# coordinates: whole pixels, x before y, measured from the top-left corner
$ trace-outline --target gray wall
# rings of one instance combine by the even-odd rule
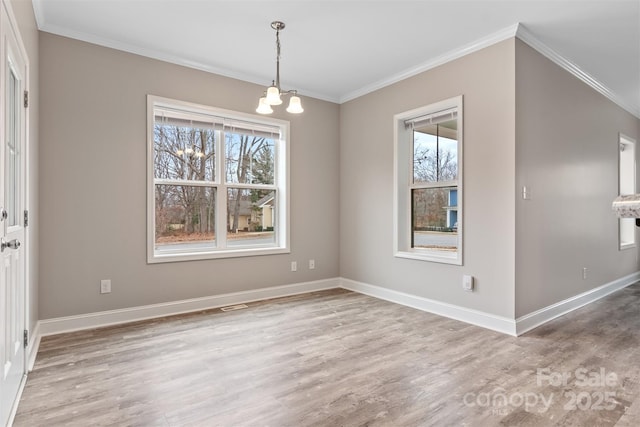
[[[145,197],[146,93],[252,113],[263,87],[45,33],[40,33],[40,134],[39,199],[41,216],[39,274],[39,319],[50,318],[338,277],[354,280],[510,318],[518,317],[637,271],[637,250],[617,250],[617,222],[609,207],[617,192],[617,136],[619,131],[640,140],[640,120],[627,113],[516,39],[507,40],[341,105],[305,98],[305,114],[296,117],[280,112],[275,117],[291,120],[292,254],[287,255],[147,265],[145,252],[146,208]],[[464,94],[464,266],[457,266],[393,257],[393,114]],[[463,273],[476,276],[476,291],[468,294],[460,287]],[[113,293],[99,295],[99,280],[113,279]],[[529,188],[532,200],[523,201],[519,195],[524,184]],[[292,259],[302,266],[295,274],[288,270]],[[316,259],[316,270],[305,269],[309,258]],[[582,279],[582,267],[589,268],[587,281]],[[29,40],[30,49],[37,51],[37,41]]]
[[[515,156],[514,149],[515,127],[515,47],[513,38],[418,75],[343,104],[340,113],[340,172],[341,176],[340,219],[341,277],[511,318],[514,314],[515,184]],[[462,94],[464,101],[464,266],[457,266],[414,260],[395,258],[393,254],[393,115]],[[470,294],[462,290],[462,274],[470,274],[476,277],[476,291]]]
[[[303,97],[305,114],[293,117],[280,108],[274,116],[291,121],[291,255],[284,255],[146,265],[146,94],[152,94],[244,112],[253,113],[264,87],[45,33],[40,33],[41,119],[40,209],[41,213],[40,319],[157,303],[336,277],[339,273],[338,151],[339,105]],[[104,295],[99,294],[100,279],[112,279],[113,293]],[[299,262],[298,272],[290,273],[290,263],[293,259]],[[316,269],[309,271],[306,267],[309,258],[316,260]]]
[[[618,133],[622,132],[638,141],[640,121],[520,41],[516,42],[516,50],[516,318],[638,271],[637,248],[619,251],[617,219],[611,210],[611,203],[618,193]],[[527,185],[532,200],[522,200],[520,192],[523,185]],[[582,279],[582,270],[588,268],[587,280]]]
[[[31,0],[12,0],[11,4],[27,54],[30,66],[29,79],[30,84],[29,129],[29,171],[30,191],[28,203],[30,214],[29,240],[25,248],[29,251],[29,281],[27,290],[29,297],[27,328],[32,331],[39,319],[38,313],[39,251],[39,199],[38,182],[39,168],[38,163],[39,155],[39,102],[38,98],[39,74],[39,36]]]

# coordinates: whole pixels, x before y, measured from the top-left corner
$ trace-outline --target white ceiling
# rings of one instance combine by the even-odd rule
[[[463,48],[469,48],[480,40],[508,33],[520,22],[531,36],[569,61],[609,91],[618,103],[636,115],[640,115],[640,0],[511,0],[491,1],[479,0],[367,1],[345,0],[250,1],[174,0],[33,0],[39,26],[41,30],[265,85],[275,78],[275,33],[269,25],[272,20],[282,20],[287,26],[281,33],[282,54],[281,77],[283,89],[298,89],[300,94],[337,102],[343,102],[421,70]]]

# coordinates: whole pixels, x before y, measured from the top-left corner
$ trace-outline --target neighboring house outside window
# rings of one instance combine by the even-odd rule
[[[457,189],[450,189],[448,195],[448,204],[445,209],[447,210],[447,222],[446,224],[447,228],[457,228],[458,217],[457,202]]]

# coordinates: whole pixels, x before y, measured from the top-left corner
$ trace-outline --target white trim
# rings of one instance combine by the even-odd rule
[[[553,62],[593,89],[636,117],[640,119],[640,106],[629,104],[614,92],[589,74],[584,71],[577,65],[548,46],[535,37],[523,24],[519,24],[516,34],[516,37]]]
[[[635,139],[631,138],[620,132],[619,132],[616,146],[616,150],[618,162],[618,195],[627,195],[636,193],[637,172],[636,169],[636,143]],[[622,251],[635,248],[637,237],[635,221],[633,218],[618,218],[617,222],[618,228],[618,235],[619,251]],[[629,180],[627,174],[623,174],[623,168],[627,170],[629,155],[622,155],[623,150],[622,146],[628,146],[633,150],[631,154],[633,164],[632,166],[631,189],[626,184],[623,192],[623,181]],[[623,230],[623,223],[628,224]]]
[[[619,249],[619,251],[623,251],[636,248],[636,246],[635,242],[633,243],[621,243]]]
[[[20,384],[16,397],[12,405],[7,422],[7,426],[12,426],[15,419],[20,402],[27,380],[27,374],[25,373],[22,378]]]
[[[40,332],[40,321],[38,321],[35,326],[33,330],[29,331],[29,336],[30,340],[27,347],[26,351],[27,353],[26,358],[27,362],[26,365],[26,369],[28,372],[32,371],[34,366],[35,362],[42,336]]]
[[[640,278],[640,272],[636,272],[608,283],[596,288],[574,296],[523,316],[516,319],[516,334],[521,335],[556,318],[582,307],[637,282]]]
[[[147,94],[147,264],[160,263],[281,254],[290,253],[290,121],[240,112]],[[192,248],[164,251],[156,249],[155,240],[155,186],[160,183],[167,183],[171,185],[193,185],[193,181],[183,180],[159,180],[155,178],[154,151],[154,129],[157,109],[167,109],[178,110],[187,116],[192,113],[199,114],[220,120],[243,121],[248,126],[267,126],[279,131],[279,138],[275,138],[275,179],[273,185],[257,185],[228,183],[224,175],[224,156],[216,155],[216,176],[213,181],[195,184],[216,188],[215,214],[216,248],[198,250]],[[275,239],[273,243],[243,247],[227,246],[226,233],[219,231],[226,230],[227,206],[226,196],[228,188],[252,189],[257,188],[272,189],[276,191],[277,208],[275,222]],[[224,153],[224,138],[216,137],[216,153]]]
[[[409,250],[405,251],[399,250],[394,253],[394,257],[415,260],[462,266],[463,264],[461,255],[461,251],[456,251],[454,256],[452,256],[453,252],[438,251],[437,249],[417,249],[413,251]],[[458,237],[458,242],[460,242],[462,238]]]
[[[338,288],[340,281],[336,278],[252,290],[164,303],[70,316],[43,320],[39,321],[40,331],[40,336],[45,336],[68,332],[91,329],[149,319],[180,314],[257,301],[294,295],[323,290]]]
[[[498,43],[516,36],[520,24],[517,23],[508,27],[453,50],[436,57],[416,66],[400,72],[389,77],[378,81],[346,94],[340,97],[339,102],[341,104],[360,97],[429,70]]]
[[[270,78],[248,73],[244,73],[191,60],[179,54],[168,53],[158,49],[138,46],[109,38],[101,37],[81,31],[72,30],[60,26],[48,24],[44,18],[44,10],[42,4],[46,0],[33,0],[34,11],[39,30],[96,45],[149,58],[198,70],[259,85],[264,89],[270,82]],[[339,102],[337,97],[300,88],[297,95],[310,97],[334,103]]]
[[[305,90],[298,91],[306,96],[322,100],[341,104],[360,97],[431,69],[513,37],[518,38],[619,106],[640,119],[640,107],[626,102],[622,98],[572,62],[540,41],[522,23],[517,23],[503,29],[415,66],[378,81],[342,95],[332,95]],[[179,55],[167,53],[157,49],[149,49],[86,33],[48,24],[45,19],[43,4],[44,0],[33,0],[33,7],[37,25],[39,30],[138,55],[199,70],[264,86],[265,82],[264,77],[230,70],[190,60]]]
[[[31,221],[33,213],[30,208],[31,184],[30,176],[31,166],[29,161],[31,153],[30,116],[32,109],[32,96],[30,84],[30,61],[27,50],[14,13],[11,2],[7,0],[2,0],[9,22],[11,26],[11,30],[18,46],[19,53],[24,63],[24,69],[20,71],[24,73],[23,80],[24,85],[23,90],[29,92],[29,106],[25,108],[23,128],[25,142],[22,162],[24,167],[23,176],[24,180],[23,205],[23,209],[29,212]],[[27,243],[23,253],[25,258],[24,273],[24,282],[25,286],[24,295],[24,328],[28,330],[31,316],[31,295],[30,291],[31,287],[30,266],[31,262],[30,249],[33,243],[29,225],[24,228],[24,241]],[[25,351],[25,370],[28,369],[26,364],[27,360]]]
[[[45,0],[32,0],[35,18],[38,29],[39,29],[46,26],[45,21],[45,17],[42,4]]]
[[[23,85],[22,90],[30,92],[30,61],[11,2],[7,0],[2,0],[2,7],[6,14],[7,20],[11,28],[9,32],[15,40],[19,56],[21,56],[24,68],[20,71],[23,76]],[[23,194],[19,197],[23,197],[22,209],[31,211],[29,202],[31,193],[30,170],[30,150],[31,146],[30,123],[30,113],[32,105],[24,109],[24,119],[21,130],[24,134],[24,149],[22,162],[24,183]],[[31,294],[30,293],[30,260],[29,249],[31,241],[31,234],[28,227],[24,227],[24,240],[27,244],[23,250],[25,259],[23,277],[25,287],[24,291],[23,324],[24,330],[29,328]],[[26,382],[28,369],[27,349],[24,349],[23,373],[16,396],[2,396],[3,400],[9,397],[15,397],[8,416],[7,425],[12,426]],[[9,47],[4,45],[0,49],[4,54],[3,65],[9,53],[3,50]],[[2,42],[5,41],[3,30]],[[22,109],[22,101],[20,104]]]
[[[394,150],[393,203],[394,207],[393,218],[393,248],[395,257],[457,265],[463,265],[463,255],[464,201],[463,182],[464,159],[463,152],[464,141],[463,122],[463,94],[454,97],[400,113],[395,114],[393,118],[394,143]],[[449,110],[455,110],[457,114],[457,155],[458,175],[455,181],[431,183],[418,185],[413,183],[414,162],[413,143],[413,132],[405,127],[406,121]],[[457,235],[457,250],[453,252],[447,252],[411,247],[411,235],[413,227],[411,222],[412,212],[411,194],[413,189],[422,188],[441,188],[454,186],[457,191],[458,228]],[[408,139],[412,144],[406,144]]]
[[[397,291],[348,279],[340,278],[340,285],[342,288],[413,308],[434,314],[471,324],[506,334],[516,336],[516,325],[513,319],[455,305]]]
[[[556,318],[604,297],[637,282],[640,278],[639,271],[594,289],[513,320],[509,318],[393,290],[341,277],[272,287],[206,297],[93,313],[42,320],[38,322],[31,334],[31,341],[29,345],[29,369],[32,369],[42,336],[90,329],[222,307],[337,288],[341,288],[438,315],[514,336],[518,336]]]
[[[520,22],[504,29],[444,54],[421,64],[369,85],[348,93],[340,97],[338,103],[341,104],[365,95],[439,66],[513,37],[520,39],[541,54],[616,104],[636,117],[640,119],[640,107],[626,102],[617,94],[589,74],[584,71],[577,65],[540,41]]]

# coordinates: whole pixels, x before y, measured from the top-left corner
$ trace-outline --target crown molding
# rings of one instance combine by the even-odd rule
[[[421,64],[347,94],[340,98],[339,103],[344,103],[431,69],[510,38],[516,37],[593,89],[636,117],[640,119],[640,106],[629,104],[614,92],[591,75],[584,71],[580,67],[539,40],[522,23],[518,23],[457,49],[448,52],[440,56]]]
[[[593,89],[636,117],[640,119],[640,106],[628,104],[615,93],[595,78],[581,69],[580,67],[551,48],[542,42],[537,38],[523,25],[519,23],[516,35],[516,37],[547,58],[586,84]]]
[[[45,19],[42,4],[44,0],[33,0],[34,11],[37,25],[40,31],[85,42],[99,46],[113,49],[149,58],[206,72],[266,87],[272,79],[218,67],[208,64],[194,61],[180,55],[164,52],[158,49],[152,49],[126,43],[114,39],[99,37],[85,32],[70,30],[63,27],[48,24]],[[301,88],[297,90],[300,96],[309,97],[335,103],[339,102],[339,98]]]
[[[32,4],[34,12],[36,23],[38,29],[41,30],[45,24],[45,20],[42,3],[45,0],[32,0]]]
[[[158,50],[145,48],[106,38],[102,38],[82,32],[73,31],[63,28],[49,25],[45,25],[44,28],[40,28],[41,31],[77,40],[96,45],[161,61],[221,76],[238,80],[243,82],[256,84],[266,88],[270,81],[262,77],[252,75],[217,67],[207,64],[190,60],[182,56],[168,53]],[[337,103],[339,99],[302,89],[298,89],[299,95],[318,99],[330,102]]]
[[[640,119],[640,105],[634,105],[626,101],[613,91],[583,70],[577,65],[542,42],[529,30],[522,23],[517,23],[456,49],[396,74],[340,96],[335,96],[302,89],[298,91],[301,95],[339,104],[344,103],[421,73],[492,45],[511,38],[516,37],[611,101],[636,117]],[[74,31],[48,24],[43,11],[43,0],[32,0],[38,29],[42,31],[150,58],[264,86],[265,81],[263,77],[252,75],[189,60],[179,55],[165,53],[157,49],[150,49],[124,43],[111,39],[102,38],[86,33]]]
[[[518,30],[519,24],[517,23],[473,42],[451,51],[413,67],[346,94],[340,98],[339,103],[344,103],[385,87],[429,70],[490,46],[505,40],[515,37]]]

